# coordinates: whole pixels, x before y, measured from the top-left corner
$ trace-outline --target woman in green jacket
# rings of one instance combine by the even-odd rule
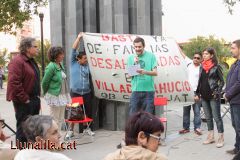
[[[44,95],[44,97],[47,103],[50,107],[50,115],[54,118],[57,123],[59,128],[61,128],[62,122],[63,124],[64,116],[65,106],[71,102],[71,100],[67,83],[67,78],[63,67],[62,62],[64,58],[64,51],[62,47],[51,47],[48,52],[48,57],[50,61],[50,62],[47,67],[46,67],[44,76],[42,82],[42,87]]]

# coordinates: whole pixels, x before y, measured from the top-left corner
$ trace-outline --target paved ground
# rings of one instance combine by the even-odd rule
[[[169,111],[168,114],[168,129],[167,133],[166,146],[160,146],[159,151],[167,156],[169,160],[203,160],[201,159],[210,160],[228,160],[232,159],[232,156],[225,153],[226,149],[232,149],[234,143],[234,139],[235,135],[233,130],[231,126],[231,122],[229,118],[225,116],[223,120],[224,120],[225,137],[225,146],[219,149],[215,147],[215,144],[207,145],[202,145],[202,142],[206,139],[207,128],[205,123],[202,124],[202,129],[205,135],[198,136],[192,132],[185,135],[180,135],[176,132],[181,129],[182,123],[182,107],[178,104],[168,106]],[[103,159],[104,156],[116,150],[116,145],[119,144],[124,133],[121,131],[115,131],[97,130],[95,138],[93,143],[78,145],[76,150],[63,151],[63,153],[74,160],[81,159],[92,160],[96,160]],[[15,120],[13,107],[12,103],[5,101],[5,94],[6,90],[0,90],[0,111],[1,115],[6,121],[9,124],[15,129]],[[42,114],[48,114],[49,110],[43,99],[42,99]],[[90,140],[90,137],[85,137],[78,140],[78,143],[83,143]],[[6,142],[14,141],[14,136]],[[7,129],[4,130],[9,134],[12,133]]]

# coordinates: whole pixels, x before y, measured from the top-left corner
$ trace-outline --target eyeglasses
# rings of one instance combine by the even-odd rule
[[[158,140],[159,143],[161,141],[161,137],[159,136],[154,135],[146,132],[145,133],[144,131],[145,135],[149,136]]]
[[[201,60],[200,59],[200,57],[193,57],[193,59]]]

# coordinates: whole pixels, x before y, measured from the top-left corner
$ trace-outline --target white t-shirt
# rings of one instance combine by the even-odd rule
[[[191,86],[194,92],[195,91],[196,91],[198,84],[199,77],[200,65],[199,66],[195,66],[193,63],[193,62],[190,58],[186,56],[185,58],[185,62],[187,66],[188,70],[188,79]]]

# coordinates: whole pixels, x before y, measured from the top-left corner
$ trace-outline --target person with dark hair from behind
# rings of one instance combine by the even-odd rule
[[[79,45],[84,34],[83,32],[80,32],[77,37],[73,44],[72,48],[71,59],[70,78],[70,94],[72,98],[75,97],[83,97],[86,114],[89,118],[92,118],[92,108],[91,103],[92,99],[90,83],[90,72],[87,59],[86,53],[83,51],[78,52],[77,50],[79,47]],[[73,137],[74,123],[70,124],[70,131],[67,133],[66,138],[68,138]],[[84,129],[83,132],[88,134],[91,135],[95,135],[95,133],[90,129]]]
[[[19,48],[20,53],[11,60],[8,66],[8,78],[7,93],[6,95],[7,101],[12,101],[14,106],[16,121],[16,129],[17,127],[16,135],[16,139],[20,142],[25,142],[27,141],[22,131],[22,127],[21,126],[22,122],[26,120],[27,116],[31,115],[35,115],[39,114],[40,108],[40,74],[38,66],[34,59],[38,54],[38,48],[36,40],[33,38],[28,37],[21,40]]]
[[[24,149],[17,153],[17,154],[14,159],[15,160],[67,160],[71,160],[63,154],[52,152],[61,149],[60,138],[61,136],[59,132],[58,126],[56,122],[51,116],[47,115],[36,115],[34,116],[29,116],[27,120],[23,123],[23,131],[28,141],[28,144],[32,143],[33,145],[40,147],[35,149]],[[32,147],[29,145],[30,148]]]
[[[234,59],[235,58],[236,58],[236,62],[233,64],[232,65],[230,70],[227,76],[225,92],[223,96],[230,104],[231,115],[232,125],[235,131],[235,135],[236,133],[234,148],[230,150],[226,151],[227,153],[232,154],[232,155],[237,154],[234,160],[240,160],[240,73],[239,75],[240,69],[240,39],[233,41],[231,45],[231,53]]]
[[[67,81],[67,76],[66,76],[63,64],[64,54],[64,49],[61,47],[53,46],[55,47],[51,47],[48,51],[48,57],[50,61],[45,70],[45,73],[42,82],[42,86],[44,97],[47,103],[50,107],[50,114],[58,124],[58,129],[59,127],[60,129],[64,122],[64,115],[65,107],[71,102],[70,93]]]
[[[155,91],[154,84],[154,76],[157,76],[157,63],[156,58],[154,54],[150,52],[145,50],[145,43],[144,39],[140,37],[136,37],[133,43],[136,54],[132,54],[128,57],[127,64],[128,67],[135,65],[140,65],[140,69],[136,71],[140,74],[132,76],[128,75],[129,78],[131,78],[131,85],[132,93],[130,98],[129,109],[130,107],[129,115],[130,115],[141,110],[147,111],[148,112],[154,114],[154,95]]]
[[[202,54],[203,58],[203,60],[202,64],[200,68],[200,75],[198,85],[196,92],[195,101],[198,101],[200,97],[202,100],[202,104],[205,115],[207,120],[208,134],[207,139],[202,143],[205,145],[210,144],[215,142],[214,135],[214,126],[213,119],[215,120],[218,132],[218,138],[216,146],[218,148],[220,148],[224,146],[224,130],[223,123],[221,115],[221,95],[222,89],[224,85],[224,81],[223,77],[222,68],[218,63],[218,62],[215,49],[211,47],[209,47],[204,49]]]
[[[158,149],[160,138],[161,140],[161,135],[164,131],[164,127],[162,123],[158,118],[151,114],[143,111],[142,111],[135,113],[130,116],[126,124],[125,133],[125,138],[126,146],[124,146],[120,149],[113,153],[111,153],[104,158],[104,160],[127,160],[125,159],[134,160],[166,160],[167,158],[163,155],[156,153]]]

